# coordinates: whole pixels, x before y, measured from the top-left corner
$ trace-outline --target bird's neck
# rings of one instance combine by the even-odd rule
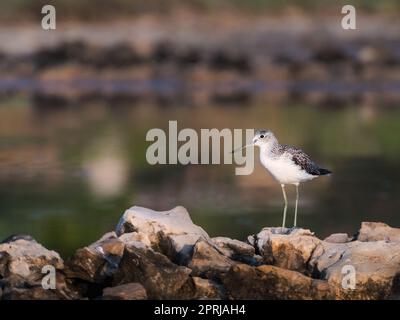
[[[274,140],[269,142],[261,145],[260,148],[260,153],[264,155],[265,156],[271,156],[273,155],[275,150],[279,147],[278,141],[276,139]]]

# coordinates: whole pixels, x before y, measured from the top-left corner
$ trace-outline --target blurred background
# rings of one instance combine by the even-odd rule
[[[283,206],[280,186],[268,176],[257,162],[255,172],[249,176],[235,176],[234,165],[176,165],[150,166],[145,159],[147,131],[152,128],[168,128],[168,120],[178,120],[178,128],[269,128],[275,132],[281,143],[301,146],[318,163],[332,170],[335,174],[302,185],[298,225],[309,228],[322,238],[334,232],[356,233],[362,221],[381,221],[399,227],[400,182],[400,2],[396,0],[377,1],[263,0],[168,0],[67,1],[3,0],[0,5],[0,239],[18,233],[30,234],[46,246],[68,256],[77,248],[97,239],[104,233],[113,229],[124,210],[135,204],[164,211],[181,204],[188,209],[193,219],[213,236],[220,235],[241,239],[265,226],[280,226]],[[53,4],[57,11],[57,30],[47,31],[41,29],[41,9],[44,4]],[[342,4],[353,4],[357,11],[357,30],[342,30]],[[291,203],[288,221],[292,224],[294,193],[289,187]]]

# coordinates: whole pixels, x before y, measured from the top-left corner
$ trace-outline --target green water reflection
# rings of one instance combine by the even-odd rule
[[[356,233],[361,221],[381,221],[394,225],[400,225],[400,217],[398,213],[400,184],[399,159],[400,109],[379,107],[372,105],[350,105],[338,108],[319,107],[301,104],[274,106],[257,101],[246,106],[206,106],[190,107],[182,105],[163,107],[150,103],[127,102],[117,105],[100,100],[53,108],[37,106],[26,97],[11,97],[0,101],[0,238],[17,233],[31,234],[48,247],[69,255],[78,247],[94,241],[104,233],[113,229],[124,210],[134,204],[161,210],[169,209],[179,204],[187,208],[195,222],[203,227],[212,235],[222,235],[242,239],[264,226],[281,225],[282,200],[279,186],[257,164],[255,172],[250,176],[234,176],[234,165],[178,165],[152,166],[146,163],[145,154],[148,144],[145,140],[146,131],[155,127],[166,128],[169,120],[177,120],[179,128],[271,128],[282,142],[301,146],[318,162],[334,171],[334,175],[309,182],[302,187],[299,214],[299,225],[313,229],[320,238],[334,232]],[[290,189],[291,201],[294,194]],[[291,210],[288,222],[292,219]]]

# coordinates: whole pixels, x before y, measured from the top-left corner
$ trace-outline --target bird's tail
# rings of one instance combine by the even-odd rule
[[[332,172],[329,170],[323,168],[319,168],[319,175],[330,175]]]

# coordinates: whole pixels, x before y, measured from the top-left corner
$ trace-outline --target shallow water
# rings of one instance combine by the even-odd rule
[[[77,248],[97,239],[104,233],[113,229],[124,210],[134,204],[165,211],[177,205],[186,206],[193,220],[213,236],[220,235],[241,239],[265,226],[277,226],[281,225],[282,197],[280,188],[257,163],[254,173],[249,176],[235,176],[235,165],[176,165],[152,166],[146,163],[145,152],[149,144],[145,140],[146,132],[153,127],[167,128],[169,120],[178,120],[178,128],[269,128],[275,132],[281,143],[301,146],[314,160],[335,172],[331,177],[322,177],[302,185],[298,221],[300,226],[310,228],[321,238],[335,232],[355,233],[362,221],[382,221],[395,226],[400,224],[400,217],[398,213],[400,184],[399,159],[400,109],[379,107],[374,105],[350,105],[334,108],[292,103],[281,106],[274,106],[259,102],[249,102],[244,105],[215,105],[193,106],[175,104],[163,106],[150,102],[125,101],[118,103],[99,98],[80,103],[45,105],[27,95],[4,97],[0,102],[0,239],[15,233],[30,234],[46,246],[68,256]],[[292,205],[289,209],[288,224],[292,223],[294,194],[290,187],[289,197]]]

